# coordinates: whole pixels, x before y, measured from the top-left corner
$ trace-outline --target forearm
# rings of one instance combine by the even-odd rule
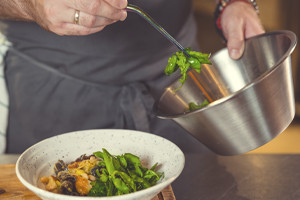
[[[3,19],[19,20],[28,21],[32,21],[31,12],[32,4],[31,0],[0,0],[0,18]]]

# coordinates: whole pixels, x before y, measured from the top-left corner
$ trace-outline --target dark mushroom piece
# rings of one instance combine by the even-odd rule
[[[61,191],[63,194],[72,195],[78,196],[79,195],[77,191],[76,190],[74,183],[70,181],[66,180],[62,182],[61,185]]]
[[[57,178],[58,178],[60,182],[66,181],[67,180],[74,183],[76,180],[76,178],[67,172],[65,171],[61,171],[57,174]]]
[[[91,156],[94,156],[92,155],[86,156],[88,155],[84,154],[82,155],[74,161],[76,162],[80,162],[81,161],[90,159]]]
[[[66,171],[60,171],[57,175],[58,180],[61,182],[61,186],[60,186],[62,194],[73,195],[78,195],[78,191],[77,193],[75,185],[76,178],[70,174]]]
[[[63,162],[65,161],[59,160],[58,159],[58,163],[57,161],[54,166],[54,170],[56,174],[56,175],[61,171],[65,171],[67,169],[67,165]]]

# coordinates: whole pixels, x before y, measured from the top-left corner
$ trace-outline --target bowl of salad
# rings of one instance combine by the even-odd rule
[[[77,199],[122,200],[147,199],[151,199],[156,196],[159,192],[172,183],[181,173],[184,167],[185,160],[183,152],[173,143],[159,136],[149,133],[131,130],[111,129],[102,129],[100,130],[88,130],[66,133],[46,139],[32,146],[22,153],[17,162],[16,167],[16,174],[20,181],[29,189],[42,199],[60,200]]]

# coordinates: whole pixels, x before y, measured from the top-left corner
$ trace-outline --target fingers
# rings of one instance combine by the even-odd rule
[[[228,52],[231,58],[235,59],[239,59],[242,55],[244,51],[244,42],[245,38],[248,38],[265,32],[256,13],[252,6],[244,2],[236,2],[231,4],[223,11],[221,23],[224,35],[227,40],[227,44]]]
[[[106,26],[113,23],[117,21],[117,20],[110,19],[105,17],[101,17],[93,15],[88,14],[83,12],[80,12],[80,15],[78,23],[79,25],[91,28],[102,27],[102,26]]]
[[[98,8],[99,8],[106,5],[107,6],[117,9],[121,10],[126,8],[127,4],[128,4],[127,0],[75,0],[70,2],[70,6],[74,7],[73,8],[85,11],[91,11],[93,12],[98,10]]]
[[[101,26],[94,28],[90,28],[74,24],[70,23],[66,23],[60,28],[56,29],[56,34],[61,35],[89,35],[100,31],[104,29],[105,27],[106,26]]]
[[[35,21],[42,27],[47,30],[55,33],[59,35],[86,35],[94,33],[102,30],[108,25],[121,20],[122,21],[126,19],[127,13],[125,9],[124,9],[127,5],[127,0],[44,0],[39,2],[35,8],[34,17]],[[77,9],[79,15],[78,19],[75,24],[75,13]]]
[[[105,17],[105,18],[117,21],[119,20],[122,21],[127,17],[127,13],[124,9],[127,5],[127,0],[114,0],[110,1],[98,0],[77,0],[72,3],[74,4],[69,7],[81,12],[100,17]]]
[[[117,20],[104,17],[100,16],[94,15],[89,14],[82,11],[79,11],[78,23],[76,24],[89,28],[94,28],[106,26],[113,23],[117,21]],[[75,15],[75,10],[71,9],[68,9],[64,14],[60,16],[60,19],[64,22],[72,24],[74,23]]]

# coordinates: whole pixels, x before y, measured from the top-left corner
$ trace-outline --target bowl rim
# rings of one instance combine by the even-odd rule
[[[50,137],[43,140],[33,145],[28,148],[21,154],[17,160],[15,170],[17,176],[23,185],[36,194],[41,197],[42,196],[48,198],[52,198],[61,199],[71,198],[80,200],[85,199],[93,199],[114,200],[125,200],[129,199],[134,198],[148,194],[154,193],[156,194],[172,183],[175,180],[179,177],[183,170],[185,165],[185,158],[184,154],[180,148],[176,144],[165,138],[161,136],[146,132],[136,130],[124,129],[88,129],[86,130],[82,130],[69,132]],[[22,177],[20,170],[21,166],[20,165],[21,159],[31,150],[37,146],[42,144],[47,141],[59,136],[72,134],[84,132],[88,132],[96,133],[103,132],[109,134],[114,134],[117,132],[121,132],[129,134],[136,133],[140,134],[141,136],[146,135],[151,136],[149,137],[159,138],[173,145],[177,149],[179,154],[181,155],[182,163],[180,166],[177,166],[178,172],[176,175],[169,178],[162,182],[157,183],[149,188],[131,193],[118,196],[102,197],[77,196],[72,196],[61,194],[53,193],[44,189],[38,187],[30,183]],[[122,135],[122,133],[116,135]]]
[[[254,85],[256,85],[262,81],[270,74],[278,68],[290,55],[294,50],[296,46],[297,42],[297,37],[295,33],[291,31],[287,30],[280,30],[276,31],[268,32],[261,34],[245,39],[245,43],[246,42],[250,40],[259,38],[272,35],[280,35],[284,34],[285,35],[289,38],[291,42],[290,46],[279,60],[269,69],[260,75],[256,78],[250,83],[246,84],[245,86],[227,96],[221,98],[210,103],[206,106],[192,111],[188,111],[176,114],[166,114],[161,112],[158,108],[158,106],[162,97],[164,96],[166,89],[177,82],[177,80],[173,82],[168,86],[164,89],[161,95],[158,100],[154,103],[153,107],[153,111],[158,118],[165,119],[174,119],[182,117],[184,117],[192,115],[196,113],[203,112],[214,107],[226,102],[227,101],[244,92],[250,88]],[[212,58],[225,51],[227,51],[227,48],[221,48],[223,49],[219,50],[211,55],[211,59]]]

